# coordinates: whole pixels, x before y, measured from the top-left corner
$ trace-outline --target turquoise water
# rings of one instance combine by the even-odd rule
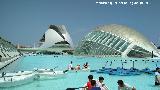
[[[150,59],[146,59],[122,58],[117,58],[113,57],[103,58],[90,57],[70,56],[60,56],[56,57],[48,55],[45,56],[31,56],[23,57],[18,60],[7,67],[1,71],[0,72],[4,72],[2,71],[9,72],[15,72],[21,70],[33,70],[33,68],[53,68],[57,66],[56,70],[65,70],[70,62],[71,61],[73,61],[73,66],[75,66],[78,64],[82,65],[81,66],[86,62],[88,62],[90,66],[91,69],[99,69],[106,64],[106,61],[109,61],[108,66],[114,68],[123,66],[122,65],[121,62],[121,60],[126,60],[127,62],[128,63],[124,63],[124,68],[128,68],[132,67],[132,61],[129,60],[138,60],[136,61],[135,62],[135,68],[142,69],[146,67],[148,67],[152,69],[155,69],[156,65],[155,62],[151,62],[154,60],[146,61],[141,61],[144,60],[148,60]],[[34,82],[19,86],[7,88],[0,88],[0,90],[64,90],[69,87],[79,87],[83,86],[88,80],[87,77],[90,73],[91,74],[94,76],[94,79],[98,79],[99,76],[103,76],[105,79],[104,81],[106,85],[111,89],[109,90],[117,90],[117,80],[121,79],[125,82],[137,88],[137,90],[160,90],[160,86],[154,86],[154,75],[143,74],[135,76],[117,76],[105,74],[99,74],[91,72],[79,72],[75,73],[71,72],[73,73],[66,73],[68,74],[64,77],[59,79],[43,80],[34,81]],[[110,66],[110,61],[112,61],[112,65]],[[159,65],[160,65],[160,61],[156,64]],[[158,61],[158,59],[157,59],[154,61]]]

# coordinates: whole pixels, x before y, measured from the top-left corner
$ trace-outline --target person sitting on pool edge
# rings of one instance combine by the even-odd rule
[[[97,87],[100,87],[101,89],[102,90],[109,90],[107,86],[103,83],[104,79],[102,76],[100,76],[98,81],[96,83]]]
[[[160,68],[158,67],[156,68],[155,77],[155,85],[160,85]]]
[[[132,87],[126,83],[125,84],[122,80],[118,80],[117,84],[118,82],[118,90],[136,90],[136,88]]]

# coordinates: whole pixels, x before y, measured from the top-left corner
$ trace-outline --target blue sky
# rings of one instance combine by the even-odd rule
[[[157,45],[160,45],[160,32],[160,9],[159,11],[160,5],[159,6],[160,1],[158,0],[142,0],[141,1],[145,1],[149,2],[149,4],[147,5],[133,5],[135,6],[127,5],[104,5],[96,4],[97,1],[127,1],[127,2],[136,0],[0,0],[0,36],[16,44],[18,43],[24,45],[29,45],[33,46],[33,43],[38,43],[39,40],[47,29],[50,24],[61,24],[66,25],[68,30],[75,45],[89,32],[94,28],[99,25],[110,24],[119,24],[126,25],[130,27],[135,29]],[[140,1],[140,0],[139,0],[137,0],[139,3]]]

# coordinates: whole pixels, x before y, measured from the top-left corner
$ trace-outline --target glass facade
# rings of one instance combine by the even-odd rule
[[[95,31],[90,33],[89,33],[82,41],[76,49],[76,53],[82,55],[112,55],[119,56],[123,53],[121,52],[124,52],[130,44],[130,41],[129,43],[126,39],[125,41],[122,37],[120,37],[108,32]]]
[[[129,57],[151,57],[152,55],[152,53],[140,47],[135,45],[132,49],[127,55]],[[155,54],[154,57],[156,57]]]
[[[160,56],[159,52],[158,51],[155,46],[144,37],[144,36],[137,32],[133,29],[126,26],[114,24],[110,24],[112,25],[107,25],[99,26],[93,31],[89,33],[89,34],[84,37],[75,50],[75,54],[80,55],[93,55],[114,56],[132,57],[140,57],[138,58],[145,57],[149,57],[153,56],[155,57]],[[150,52],[154,52],[153,54]]]

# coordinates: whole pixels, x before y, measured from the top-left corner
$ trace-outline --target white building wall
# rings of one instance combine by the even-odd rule
[[[45,33],[45,42],[43,42],[43,44],[39,47],[42,48],[47,48],[52,46],[56,43],[62,41],[64,41],[64,40],[56,31],[52,29],[48,29]],[[60,31],[60,33],[61,31],[63,36],[64,36],[66,42],[67,41],[69,43],[72,48],[73,48],[73,43],[71,38],[64,25],[58,27],[61,28]]]
[[[63,39],[55,30],[49,29],[45,32],[45,41],[42,45],[42,46],[39,47],[44,48],[50,47],[56,43],[57,42],[63,41]]]
[[[50,42],[56,43],[57,42],[64,41],[64,40],[55,30],[49,29],[45,32],[45,42],[49,43]]]
[[[65,39],[69,44],[70,42],[70,46],[73,47],[73,43],[69,33],[68,33],[66,28],[63,24],[61,27],[62,27],[65,32],[66,33],[61,34],[65,37]]]
[[[67,33],[62,35],[64,36],[66,41],[71,44],[69,45],[72,47],[73,47],[73,43],[71,37],[70,39],[70,35]]]

